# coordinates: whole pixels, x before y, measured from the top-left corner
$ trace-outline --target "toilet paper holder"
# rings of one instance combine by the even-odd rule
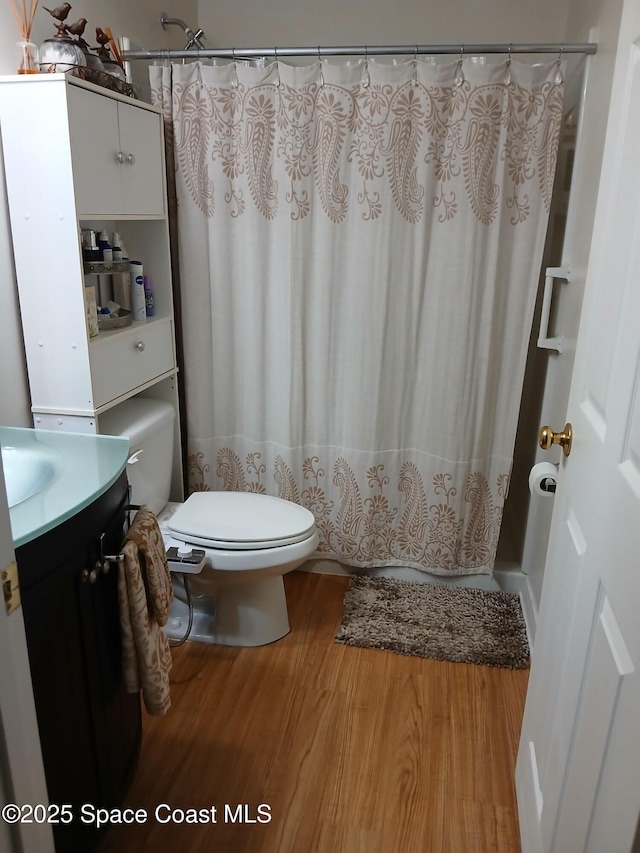
[[[557,486],[557,481],[559,464],[554,464],[547,462],[541,462],[533,466],[529,475],[529,489],[532,494],[538,494],[542,496],[547,496],[555,494]]]
[[[540,483],[540,487],[544,492],[551,493],[555,493],[557,488],[557,483],[555,479],[551,477],[547,477]]]

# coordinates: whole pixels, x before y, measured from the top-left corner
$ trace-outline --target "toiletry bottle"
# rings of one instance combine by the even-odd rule
[[[82,232],[83,244],[83,260],[86,262],[94,262],[102,260],[99,248],[96,241],[96,233],[92,230],[89,229]]]
[[[143,275],[146,310],[146,316],[151,317],[155,315],[154,299],[151,279],[149,275]]]
[[[118,232],[114,232],[113,235],[112,245],[113,261],[115,263],[119,263],[123,261],[123,254],[121,246],[120,236]]]
[[[107,264],[111,265],[113,262],[113,251],[106,231],[101,231],[99,238],[99,245],[102,255],[102,261]]]
[[[117,240],[119,246],[122,253],[122,260],[128,263],[129,259],[129,254],[125,246],[124,242],[117,232],[114,235],[114,240],[118,239]]]
[[[146,320],[146,305],[144,289],[143,265],[141,261],[133,260],[129,262],[129,267],[131,274],[131,299],[133,320]]]

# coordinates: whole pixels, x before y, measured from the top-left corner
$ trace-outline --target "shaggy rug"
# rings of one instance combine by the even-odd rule
[[[529,649],[525,626],[518,594],[499,591],[489,591],[358,575],[351,578],[345,595],[342,620],[335,638],[337,642],[366,648],[381,649],[405,655],[515,669],[527,668],[529,663]]]

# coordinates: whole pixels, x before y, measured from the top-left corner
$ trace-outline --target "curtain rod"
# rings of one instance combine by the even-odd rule
[[[298,56],[319,58],[329,56],[363,55],[369,57],[383,55],[432,55],[449,54],[461,56],[484,54],[554,54],[560,56],[571,53],[584,54],[596,54],[598,45],[594,43],[557,44],[504,44],[411,45],[387,46],[342,46],[245,48],[161,50],[124,50],[124,60],[182,59],[195,58],[201,59],[212,58],[245,59],[261,57],[280,58]]]

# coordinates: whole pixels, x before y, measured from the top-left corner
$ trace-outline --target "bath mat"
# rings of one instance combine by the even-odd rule
[[[527,668],[529,664],[529,649],[525,626],[518,594],[499,591],[489,591],[358,575],[351,578],[344,600],[342,621],[335,638],[339,643],[368,648],[385,650],[405,655],[515,669]]]

